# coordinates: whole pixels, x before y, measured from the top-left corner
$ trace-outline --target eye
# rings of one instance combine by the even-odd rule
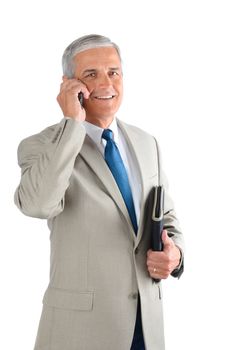
[[[94,77],[96,77],[96,73],[94,72],[92,72],[90,73],[84,76],[86,77],[83,78],[86,78],[91,77],[89,78]]]
[[[118,72],[114,71],[110,71],[109,74],[111,76],[115,76],[119,75]]]

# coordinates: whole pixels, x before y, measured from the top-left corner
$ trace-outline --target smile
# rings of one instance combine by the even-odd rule
[[[96,96],[93,98],[101,100],[107,100],[112,99],[116,96],[112,95],[108,95],[110,96]]]

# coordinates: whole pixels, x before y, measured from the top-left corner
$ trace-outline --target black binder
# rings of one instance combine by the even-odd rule
[[[152,189],[151,196],[151,203],[152,207],[151,214],[151,249],[154,251],[163,251],[162,235],[164,223],[164,190],[163,186],[156,186]],[[161,280],[157,279],[154,279],[155,282],[159,282]]]

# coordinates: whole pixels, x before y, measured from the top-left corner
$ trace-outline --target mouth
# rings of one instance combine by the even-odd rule
[[[114,98],[116,96],[114,95],[108,95],[104,96],[94,96],[95,99],[102,100],[110,100]]]

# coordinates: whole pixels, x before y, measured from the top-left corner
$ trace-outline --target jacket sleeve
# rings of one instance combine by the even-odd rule
[[[181,258],[179,266],[172,272],[172,277],[180,277],[184,270],[184,241],[183,236],[178,219],[177,218],[175,210],[173,201],[169,194],[168,189],[168,182],[166,176],[163,171],[162,166],[160,151],[156,141],[158,158],[159,176],[159,181],[160,185],[163,185],[165,194],[164,201],[164,229],[166,229],[168,233],[169,237],[171,237],[175,244],[180,250],[181,254]]]
[[[83,144],[86,133],[84,128],[81,123],[71,119],[63,118],[60,123],[46,129],[38,134],[25,139],[19,144],[18,151],[18,163],[21,168],[21,181],[15,192],[14,200],[18,208],[26,215],[39,218],[48,219],[58,215],[64,209],[64,198],[65,192],[69,185],[69,180],[73,170],[75,160]]]

